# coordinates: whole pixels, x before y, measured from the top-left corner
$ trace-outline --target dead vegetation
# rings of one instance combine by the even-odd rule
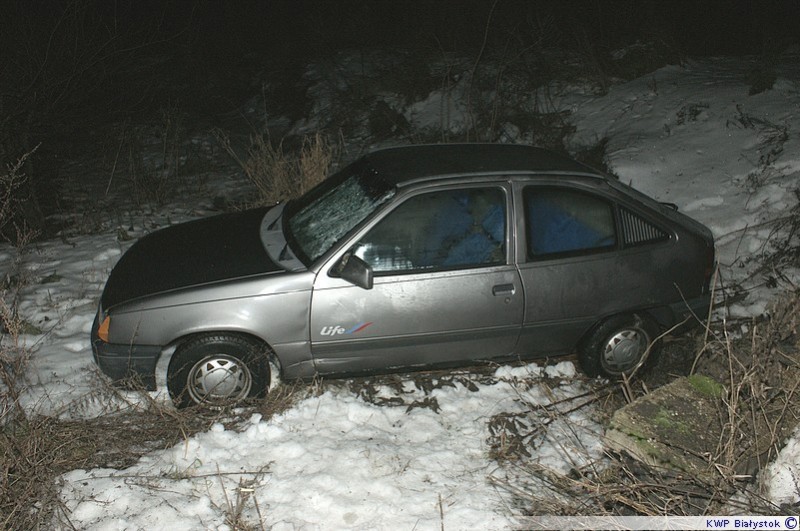
[[[49,529],[56,520],[69,527],[69,516],[59,499],[59,476],[71,470],[99,468],[123,469],[132,466],[144,455],[152,451],[171,447],[200,432],[207,431],[214,423],[221,423],[230,429],[236,429],[241,419],[249,418],[249,413],[260,413],[265,419],[279,413],[292,405],[300,395],[293,385],[280,386],[270,393],[269,399],[255,402],[235,411],[181,410],[153,401],[145,392],[141,393],[142,405],[88,419],[66,419],[33,414],[19,416],[6,422],[0,433],[0,450],[4,457],[0,470],[0,529]],[[233,523],[245,500],[233,499],[227,514]],[[105,391],[112,395],[120,392],[109,386]]]
[[[134,463],[147,452],[176,444],[184,438],[210,427],[210,421],[200,416],[180,415],[174,412],[162,409],[136,411],[84,420],[65,420],[43,416],[20,417],[4,427],[0,437],[0,446],[5,457],[0,472],[0,527],[7,529],[27,529],[48,528],[56,515],[63,512],[58,496],[58,476],[73,469],[99,467],[124,468]]]
[[[303,137],[299,149],[294,151],[284,148],[283,142],[273,143],[268,134],[254,134],[250,136],[250,144],[244,155],[240,155],[237,147],[233,145],[230,136],[218,129],[215,134],[222,147],[237,163],[256,191],[256,198],[248,206],[270,205],[300,196],[325,179],[341,154],[341,144],[334,143],[326,136],[320,132]]]
[[[697,344],[691,373],[705,375],[719,383],[720,397],[717,418],[707,418],[708,425],[720,425],[717,439],[711,442],[708,451],[698,451],[690,457],[696,462],[705,463],[706,473],[692,474],[664,463],[644,463],[624,453],[607,452],[601,460],[589,460],[563,474],[538,462],[535,443],[563,413],[556,405],[532,405],[528,413],[516,415],[499,415],[490,419],[490,453],[501,465],[501,470],[489,479],[509,494],[512,505],[524,515],[695,516],[714,514],[782,514],[788,509],[775,506],[768,499],[759,474],[777,455],[800,421],[800,337],[797,333],[800,322],[800,292],[792,292],[774,305],[767,318],[753,322],[736,334],[733,326],[722,323],[707,335],[701,330],[696,334]],[[602,415],[610,415],[630,394],[630,389],[623,392],[621,388],[600,388],[587,400],[569,400],[574,403],[566,411],[591,405]],[[647,377],[636,385],[636,393],[647,393]],[[571,455],[582,450],[573,447]]]
[[[739,338],[732,338],[730,332],[725,328],[698,353],[696,372],[711,376],[725,387],[724,403],[726,407],[719,413],[723,429],[717,452],[711,459],[726,479],[751,478],[770,461],[774,459],[785,441],[797,425],[800,418],[800,338],[797,333],[800,322],[800,293],[795,292],[778,301],[772,308],[767,319],[750,323]]]
[[[0,240],[8,241],[19,247],[23,247],[36,236],[36,231],[29,222],[36,215],[30,210],[38,208],[35,201],[32,201],[30,179],[23,170],[26,163],[37,150],[39,146],[36,146],[24,154],[12,164],[6,164],[5,171],[0,176]]]

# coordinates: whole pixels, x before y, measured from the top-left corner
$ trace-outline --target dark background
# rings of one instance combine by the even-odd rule
[[[559,0],[555,1],[487,0],[7,0],[0,4],[0,161],[6,167],[39,144],[39,151],[26,162],[26,173],[37,176],[38,187],[51,183],[58,170],[58,157],[79,152],[98,128],[125,120],[143,120],[176,101],[195,116],[211,117],[234,110],[260,91],[263,83],[286,87],[272,94],[272,100],[288,100],[297,96],[296,80],[301,79],[307,64],[341,49],[397,48],[423,60],[449,53],[471,58],[532,52],[545,58],[549,52],[574,53],[591,58],[591,64],[613,77],[635,76],[667,64],[676,64],[695,56],[724,55],[757,55],[767,66],[799,40],[800,1]],[[653,43],[654,56],[631,72],[614,71],[610,52],[636,42]]]
[[[34,90],[39,105],[58,107],[59,103],[106,105],[108,112],[127,112],[137,105],[173,96],[170,85],[189,98],[205,83],[249,86],[256,70],[298,69],[311,60],[341,48],[395,47],[423,52],[433,50],[473,55],[482,49],[539,47],[560,48],[588,48],[600,57],[617,48],[637,41],[658,42],[679,57],[722,54],[776,55],[799,38],[800,1],[561,0],[555,1],[498,0],[67,0],[22,0],[8,2],[0,11],[2,112],[19,102],[29,102]]]

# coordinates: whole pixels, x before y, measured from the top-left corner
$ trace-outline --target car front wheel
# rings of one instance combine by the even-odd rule
[[[651,319],[642,315],[620,315],[608,319],[600,324],[589,336],[579,349],[579,362],[584,372],[591,377],[602,376],[614,378],[634,373],[653,355],[657,346],[656,342],[658,327]]]
[[[220,407],[233,405],[246,399],[263,397],[268,390],[270,379],[270,370],[268,358],[268,350],[265,345],[253,339],[241,336],[222,334],[210,334],[196,337],[181,345],[175,352],[169,365],[167,382],[170,396],[178,407],[200,405],[212,407]]]

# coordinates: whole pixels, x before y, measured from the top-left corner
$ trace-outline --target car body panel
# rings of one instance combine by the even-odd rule
[[[308,341],[308,311],[310,303],[313,274],[307,272],[302,273],[251,278],[235,282],[221,283],[192,289],[190,293],[180,290],[136,301],[128,307],[121,308],[115,313],[110,325],[109,338],[111,343],[138,343],[152,345],[167,345],[180,338],[193,334],[210,331],[244,332],[267,341],[267,331],[270,344],[278,345],[300,341]]]
[[[308,204],[308,200],[207,219],[171,227],[142,238],[121,259],[109,278],[92,331],[93,352],[102,369],[116,381],[133,372],[150,388],[158,356],[189,338],[204,332],[240,333],[262,340],[278,358],[284,378],[308,378],[318,374],[345,374],[511,358],[532,358],[571,351],[602,320],[621,313],[647,312],[665,329],[708,309],[710,273],[714,255],[712,235],[705,226],[567,157],[525,146],[467,144],[394,148],[369,154],[341,172],[365,171],[380,178],[380,191],[394,186],[392,194],[375,203],[373,211],[311,260],[298,248],[286,220]],[[504,256],[485,264],[419,270],[374,272],[371,289],[353,285],[336,274],[344,258],[356,253],[360,242],[407,202],[415,198],[482,189],[501,189],[505,211]],[[532,223],[525,198],[536,187],[579,192],[611,206],[615,240],[599,249],[541,256],[530,253],[528,238]],[[99,323],[110,317],[108,343],[98,338]],[[343,182],[342,174],[330,182]]]
[[[686,317],[679,302],[674,308],[664,301],[685,301],[687,294],[696,295],[707,291],[708,277],[693,262],[708,251],[707,246],[712,239],[710,231],[698,223],[619,183],[598,183],[576,176],[565,179],[543,177],[536,180],[523,179],[516,182],[518,197],[524,186],[566,188],[588,193],[609,201],[617,208],[625,208],[662,229],[670,237],[666,240],[627,248],[621,241],[612,249],[591,254],[553,258],[531,261],[525,254],[525,249],[520,244],[517,258],[526,295],[525,317],[519,345],[521,351],[541,354],[571,351],[592,327],[605,318],[620,313],[645,310],[667,329]],[[525,234],[524,216],[517,218],[517,232]],[[642,209],[644,201],[650,209]],[[701,299],[708,300],[707,294]]]
[[[104,308],[110,309],[120,303],[169,290],[223,280],[283,270],[271,260],[260,242],[259,227],[268,209],[260,208],[241,212],[217,216],[171,226],[166,230],[160,230],[143,237],[122,256],[112,271],[101,299]]]
[[[475,361],[507,356],[514,352],[522,322],[523,300],[518,272],[514,266],[495,267],[432,273],[384,276],[376,279],[372,290],[365,290],[342,281],[340,285],[315,289],[311,314],[311,347],[319,372],[345,372],[450,363],[458,360]]]

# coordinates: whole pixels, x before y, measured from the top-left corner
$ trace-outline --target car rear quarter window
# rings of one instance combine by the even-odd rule
[[[425,193],[410,198],[396,208],[372,229],[357,245],[355,251],[356,255],[370,265],[376,274],[384,274],[444,270],[505,264],[506,217],[505,192],[499,187],[463,188]]]
[[[566,188],[530,186],[525,188],[523,193],[524,201],[528,259],[535,260],[559,256],[597,252],[615,248],[617,240],[612,203],[603,198],[582,191]]]
[[[670,237],[668,232],[626,208],[622,207],[619,211],[624,243],[626,247],[630,247],[669,240]]]

